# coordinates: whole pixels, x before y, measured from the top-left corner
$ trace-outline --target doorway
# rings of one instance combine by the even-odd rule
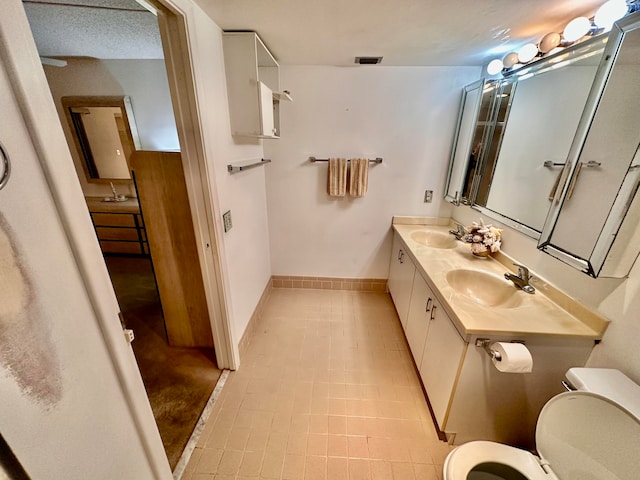
[[[169,346],[163,318],[163,310],[155,281],[152,250],[150,256],[144,250],[137,254],[105,251],[104,245],[114,239],[106,239],[102,244],[105,260],[126,326],[133,329],[136,337],[132,346],[171,467],[175,467],[221,372],[218,368],[216,351],[212,348],[182,348]],[[92,12],[93,6],[52,1],[28,0],[23,3],[31,22],[36,10],[46,8],[49,12],[41,15],[51,22],[55,15],[50,9],[64,9],[59,13],[64,19],[65,29],[48,29],[51,33],[64,32],[65,37],[73,37],[70,31],[74,25],[74,19],[116,12],[125,15],[130,20],[137,15],[152,15],[132,1],[118,0],[113,2],[116,6],[110,10],[101,1],[101,7]],[[125,66],[122,59],[99,60],[95,58],[83,59],[73,56],[65,60],[67,67],[45,67],[51,88],[51,77],[61,76],[61,69],[81,67],[90,70],[92,85],[116,84],[122,89],[127,84],[118,73],[127,70],[128,79],[153,76],[147,70],[137,72],[132,69],[137,60]],[[107,197],[107,184],[94,184],[88,181],[76,163],[79,181],[88,197]],[[134,198],[138,196],[132,181],[115,182],[123,195]],[[36,23],[31,24],[38,45],[56,45],[55,40],[44,41]],[[172,136],[165,131],[154,148],[171,149],[166,138]],[[96,20],[91,22],[92,28],[102,24],[111,25],[109,20]],[[58,107],[61,95],[52,88],[52,93]],[[123,91],[112,92],[103,91],[99,94],[131,94]],[[156,69],[164,60],[155,59],[152,68]],[[167,85],[168,109],[171,110],[171,100]],[[87,89],[78,85],[78,75],[74,75],[75,84],[65,83]],[[96,225],[96,229],[121,227]],[[83,90],[72,94],[99,93]],[[45,55],[61,57],[66,55],[55,55],[49,51]],[[152,92],[148,82],[142,87]],[[72,152],[75,146],[71,141],[69,146]],[[135,110],[136,98],[131,95],[134,105]],[[151,100],[156,107],[161,103]],[[64,130],[66,120],[61,118]],[[89,39],[82,47],[88,47]]]

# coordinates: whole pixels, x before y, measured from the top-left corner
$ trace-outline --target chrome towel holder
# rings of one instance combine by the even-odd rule
[[[320,162],[327,162],[330,160],[327,158],[318,158],[311,156],[310,155],[309,160],[311,163]],[[379,164],[383,162],[383,158],[381,157],[377,157],[374,159],[368,159],[370,163],[371,162],[376,163],[374,164]]]
[[[11,164],[8,156],[2,144],[0,142],[0,154],[2,162],[2,166],[0,172],[1,173],[0,178],[0,190],[5,187],[8,182],[11,170]]]

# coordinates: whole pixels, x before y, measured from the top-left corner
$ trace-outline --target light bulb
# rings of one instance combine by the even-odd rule
[[[549,55],[550,56],[560,52],[564,50],[564,47],[555,47],[548,53]]]
[[[489,75],[493,75],[497,74],[502,71],[503,67],[503,61],[499,59],[495,59],[490,62],[489,63],[486,69],[486,70]]]
[[[626,0],[610,0],[601,6],[596,13],[594,21],[597,26],[606,30],[610,30],[614,22],[625,16],[628,10],[628,6]]]
[[[567,24],[564,30],[563,35],[565,41],[569,42],[573,42],[581,38],[588,33],[591,27],[591,24],[588,18],[584,17],[577,17]]]
[[[511,52],[506,55],[503,59],[503,64],[505,68],[510,68],[518,62],[518,54],[515,52]]]
[[[539,47],[540,52],[544,53],[548,53],[560,44],[561,38],[560,34],[553,32],[547,34],[542,38],[540,42]]]
[[[537,55],[538,49],[535,45],[530,43],[525,45],[519,49],[518,54],[518,59],[519,63],[525,64],[532,60]]]

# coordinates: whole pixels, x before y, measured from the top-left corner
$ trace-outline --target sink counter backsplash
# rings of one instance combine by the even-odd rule
[[[513,264],[515,260],[500,252],[489,258],[473,257],[469,244],[457,240],[448,232],[452,227],[441,220],[435,222],[430,218],[419,225],[417,217],[398,219],[394,218],[393,227],[400,237],[420,274],[434,288],[434,292],[462,335],[468,340],[473,335],[538,335],[562,337],[571,337],[600,340],[609,324],[608,320],[590,310],[538,277],[532,272],[531,285],[537,289],[533,295],[516,288],[513,283],[503,278],[506,272],[517,273],[517,269]]]

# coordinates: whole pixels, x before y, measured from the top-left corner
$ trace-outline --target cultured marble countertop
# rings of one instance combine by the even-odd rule
[[[529,294],[517,289],[512,300],[517,306],[506,308],[487,306],[479,304],[453,289],[446,278],[447,272],[456,269],[479,270],[493,274],[516,289],[510,281],[504,279],[504,272],[514,272],[513,259],[499,252],[496,258],[479,258],[472,255],[469,244],[460,242],[452,249],[435,248],[422,245],[411,238],[413,232],[421,230],[433,231],[447,234],[451,226],[425,225],[400,225],[394,222],[393,227],[402,240],[418,271],[431,287],[458,330],[468,341],[472,335],[535,335],[589,339],[597,340],[601,339],[608,325],[608,320],[583,306],[543,280],[535,277],[535,272],[531,272],[534,277],[530,283],[536,288],[536,294]]]

